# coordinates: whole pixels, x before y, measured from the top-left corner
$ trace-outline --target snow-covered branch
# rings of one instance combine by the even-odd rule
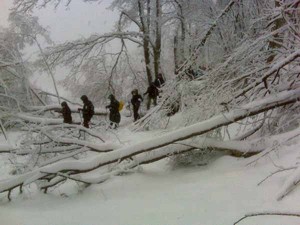
[[[251,217],[266,216],[283,216],[296,217],[300,217],[300,213],[299,212],[291,213],[293,212],[288,212],[272,211],[274,212],[270,211],[265,211],[267,212],[259,212],[246,214],[246,215],[238,220],[239,221],[234,222],[234,224],[232,225],[235,225],[239,223],[243,220]]]
[[[298,100],[300,96],[300,90],[294,90],[290,91],[285,91],[275,96],[270,96],[263,99],[244,106],[239,109],[213,117],[205,121],[183,128],[179,129],[143,142],[134,144],[129,146],[122,147],[116,150],[102,154],[84,161],[71,161],[57,162],[11,179],[0,182],[0,192],[8,191],[18,186],[28,184],[42,178],[46,177],[50,174],[54,175],[61,172],[69,171],[68,175],[72,175],[89,172],[106,165],[114,163],[121,162],[126,159],[155,150],[159,148],[167,146],[176,142],[182,141],[198,135],[201,135],[219,127],[227,125],[250,116],[255,115],[268,110],[288,104],[290,104]],[[228,142],[227,146],[223,143],[211,141],[211,143],[218,147],[237,148],[234,143],[237,142]],[[193,148],[200,148],[196,146],[187,146],[177,152],[183,151]],[[96,146],[92,146],[98,149],[106,145],[102,145]],[[249,147],[245,150],[250,151]],[[168,155],[171,152],[167,152]]]

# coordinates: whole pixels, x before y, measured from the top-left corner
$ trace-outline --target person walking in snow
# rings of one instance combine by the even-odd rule
[[[109,119],[111,121],[110,124],[110,128],[116,129],[119,125],[121,118],[119,111],[119,105],[120,105],[119,101],[116,100],[115,96],[111,94],[112,95],[109,95],[110,104],[105,107],[108,108],[110,110]]]
[[[153,81],[150,86],[149,86],[147,90],[144,94],[144,97],[147,93],[148,94],[147,109],[148,111],[150,108],[152,100],[155,107],[157,104],[157,99],[158,93],[159,93],[157,88],[154,83]]]
[[[65,123],[71,124],[72,122],[71,110],[70,109],[68,105],[64,100],[61,104],[62,108],[61,112],[63,116],[64,120],[62,121]]]
[[[134,121],[137,121],[140,117],[139,113],[138,113],[140,106],[140,105],[143,100],[142,96],[139,94],[137,89],[135,89],[131,92],[132,94],[131,103],[133,106]]]
[[[84,119],[83,123],[83,126],[87,128],[89,128],[89,123],[91,119],[94,114],[94,106],[91,101],[90,101],[86,95],[81,96],[81,98],[82,102],[84,103],[83,108],[78,108],[79,111],[82,111],[83,121]]]

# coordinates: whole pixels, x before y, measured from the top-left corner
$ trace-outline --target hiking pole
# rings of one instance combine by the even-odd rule
[[[81,110],[79,110],[80,122],[81,126],[82,125],[82,121]]]
[[[107,116],[105,116],[105,131],[107,131],[109,127],[108,128]],[[108,110],[106,107],[106,113],[108,116]]]
[[[81,110],[79,108],[78,112],[79,110],[80,123],[80,125],[82,125],[82,121]],[[79,131],[79,140],[81,136],[81,131]],[[85,140],[85,137],[84,138]]]

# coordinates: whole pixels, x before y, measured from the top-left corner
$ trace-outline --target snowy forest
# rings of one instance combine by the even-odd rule
[[[36,13],[44,9],[71,11],[74,1],[100,8],[104,3],[100,0],[13,0],[7,25],[0,28],[0,224],[7,225],[81,225],[85,224],[138,225],[142,224],[157,225],[168,224],[197,225],[292,225],[300,224],[299,202],[300,198],[300,91],[300,0],[117,0],[105,1],[118,17],[108,33],[95,29],[92,34],[61,42],[52,40],[50,27],[44,27]],[[48,77],[51,82],[46,83],[54,91],[44,90],[31,80],[33,76]],[[33,49],[35,53],[28,57],[28,52]]]

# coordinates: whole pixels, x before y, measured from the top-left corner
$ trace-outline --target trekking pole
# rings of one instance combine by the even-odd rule
[[[80,125],[82,125],[82,121],[81,110],[77,110],[79,111],[80,121]],[[79,140],[81,136],[81,131],[79,131]],[[84,138],[85,140],[85,137]]]
[[[79,110],[80,122],[81,126],[82,125],[82,121],[81,110]]]
[[[128,102],[128,106],[129,116],[127,117],[132,117],[132,112],[130,102]]]
[[[107,122],[107,115],[105,118],[106,123],[105,130],[107,131],[109,127],[108,123]],[[108,109],[106,107],[106,113],[108,116]]]

